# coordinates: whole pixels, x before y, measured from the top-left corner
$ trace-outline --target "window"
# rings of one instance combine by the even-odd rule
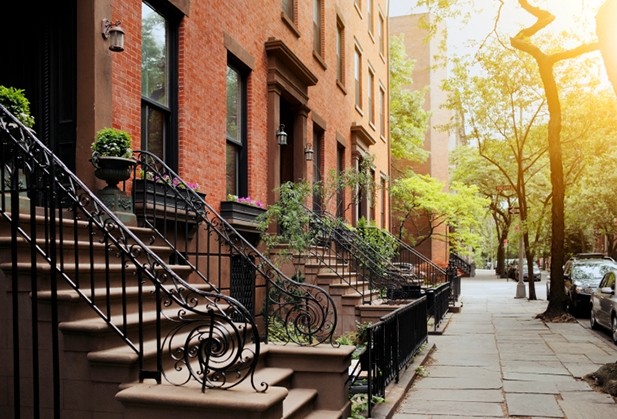
[[[246,106],[247,96],[246,79],[237,66],[230,62],[227,67],[226,82],[226,188],[227,194],[231,194],[239,196],[243,196],[247,195],[247,179],[246,138]]]
[[[341,21],[337,19],[336,47],[337,78],[337,81],[343,85],[344,85],[344,80],[345,72],[344,74],[345,63],[344,48],[345,42],[344,31],[344,27]]]
[[[381,226],[382,228],[386,228],[386,215],[387,193],[387,181],[386,177],[383,173],[381,176],[381,214],[380,212],[381,218]]]
[[[345,206],[345,192],[344,188],[339,187],[337,190],[337,199],[336,216],[340,218],[344,218]],[[345,170],[345,148],[340,145],[337,148],[337,172],[340,177]]]
[[[322,180],[322,172],[321,172],[323,163],[322,148],[324,132],[319,126],[313,124],[313,147],[314,151],[313,164],[313,181],[314,185],[320,185]],[[321,213],[323,204],[323,197],[321,191],[314,187],[313,194],[313,210],[317,213]]]
[[[357,108],[362,109],[362,82],[361,59],[362,59],[361,52],[356,47],[354,57],[354,65],[355,99],[355,104]]]
[[[368,79],[367,104],[369,116],[369,123],[373,125],[375,124],[375,117],[374,94],[374,82],[375,78],[373,70],[369,68]]]
[[[322,4],[322,0],[313,0],[313,50],[321,57],[323,57],[323,52],[322,45],[323,47],[322,36],[323,36],[322,29],[323,23]]]
[[[385,40],[384,36],[385,30],[385,20],[383,16],[384,15],[379,14],[378,38],[379,48],[379,52],[383,57],[385,54]]]
[[[282,12],[293,22],[295,22],[295,0],[282,0]]]
[[[380,85],[379,110],[380,137],[385,138],[386,136],[386,106],[385,91]]]
[[[374,32],[373,15],[373,0],[367,0],[366,5],[366,10],[368,26],[368,31],[371,36],[372,36]]]
[[[142,143],[141,148],[153,153],[162,159],[173,168],[177,168],[177,128],[175,124],[177,88],[176,76],[177,70],[177,25],[172,25],[168,19],[148,4],[142,2]]]

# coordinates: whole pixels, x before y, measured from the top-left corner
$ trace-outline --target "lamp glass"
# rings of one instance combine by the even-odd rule
[[[109,30],[110,45],[109,48],[112,51],[119,52],[124,51],[124,31],[118,26],[112,26]]]
[[[284,124],[281,124],[278,129],[276,133],[276,135],[277,141],[279,145],[287,145],[287,134],[284,130]]]

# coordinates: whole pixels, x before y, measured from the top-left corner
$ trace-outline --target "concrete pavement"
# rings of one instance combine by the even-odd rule
[[[590,330],[587,319],[582,319],[577,323],[545,323],[534,317],[546,309],[545,271],[542,282],[535,282],[538,301],[529,301],[525,298],[515,298],[517,283],[497,277],[492,270],[477,270],[475,278],[462,278],[461,293],[462,311],[448,315],[447,324],[442,335],[430,335],[428,349],[417,358],[397,385],[391,386],[386,395],[386,402],[374,408],[371,417],[400,419],[489,418],[518,417],[543,418],[596,419],[617,418],[617,404],[611,395],[593,390],[582,378],[585,374],[594,372],[603,364],[617,361],[617,349],[606,332]]]

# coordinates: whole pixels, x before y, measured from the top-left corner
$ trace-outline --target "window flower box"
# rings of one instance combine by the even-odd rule
[[[193,206],[199,208],[198,212],[204,214],[205,210],[201,204],[193,195],[189,189],[175,188],[168,183],[145,179],[134,179],[132,190],[136,208],[143,208],[143,204],[168,212],[182,211],[184,213],[193,211]],[[177,197],[176,190],[181,196],[183,193],[187,200]],[[196,192],[204,200],[206,195],[204,193]],[[190,202],[194,202],[192,206]]]
[[[257,229],[258,223],[257,217],[266,212],[265,208],[260,207],[242,202],[231,200],[221,201],[220,212],[221,217],[227,220],[233,227],[244,227],[255,230]]]

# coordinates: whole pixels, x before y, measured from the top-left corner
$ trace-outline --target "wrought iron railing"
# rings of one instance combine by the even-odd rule
[[[291,342],[306,346],[328,343],[332,344],[337,321],[337,313],[332,299],[322,288],[293,280],[284,274],[212,208],[191,184],[186,182],[156,156],[146,151],[136,152],[135,176],[129,188],[132,192],[134,208],[140,223],[150,228],[174,250],[173,258],[179,263],[191,266],[200,281],[208,283],[221,292],[235,297],[254,313],[261,327],[261,338],[266,342]],[[262,301],[255,300],[260,293],[266,296]],[[231,277],[224,275],[225,271],[230,271]],[[175,234],[181,230],[184,234]]]
[[[388,384],[399,381],[401,371],[407,369],[414,357],[428,340],[427,315],[427,302],[426,297],[421,297],[381,318],[379,322],[370,325],[366,328],[364,333],[366,349],[361,355],[356,367],[350,375],[350,392],[366,393],[368,401],[368,417],[370,417],[374,402],[373,396],[385,397]]]
[[[399,238],[388,231],[381,229],[377,229],[383,234],[387,236],[396,243],[397,248],[392,259],[393,263],[398,266],[417,282],[419,282],[423,287],[432,288],[436,287],[441,284],[447,282],[447,277],[446,270],[442,268]]]
[[[449,265],[452,265],[463,272],[468,276],[471,276],[472,272],[472,265],[457,254],[453,252],[450,252],[449,259]]]
[[[5,332],[13,335],[6,352],[13,354],[14,416],[20,417],[22,378],[26,371],[32,371],[31,394],[35,394],[30,406],[35,410],[42,409],[38,396],[46,388],[52,388],[54,409],[58,414],[61,403],[61,360],[59,340],[60,300],[67,294],[78,296],[137,356],[140,379],[164,380],[179,385],[196,380],[203,388],[231,388],[248,379],[255,391],[266,391],[267,385],[253,380],[263,338],[255,315],[210,279],[229,267],[212,246],[218,242],[217,250],[227,248],[226,256],[253,267],[267,285],[268,291],[263,313],[266,325],[274,316],[281,319],[286,340],[310,345],[331,340],[337,319],[331,299],[319,288],[295,283],[284,276],[190,189],[173,188],[173,195],[184,203],[184,209],[166,207],[163,214],[142,212],[140,217],[166,224],[160,236],[168,246],[178,244],[176,227],[183,226],[185,232],[206,228],[206,251],[200,256],[219,261],[202,269],[198,259],[191,259],[192,244],[187,241],[184,247],[174,247],[168,261],[151,249],[155,236],[146,243],[113,212],[30,131],[0,105],[0,230],[5,248],[12,249],[0,255],[0,267],[5,273],[6,280],[1,286],[11,312]],[[139,167],[147,175],[155,167],[161,167],[174,178],[179,177],[147,152],[137,155]],[[46,303],[50,306],[49,331],[44,331],[38,322],[39,306]],[[52,367],[50,374],[39,374],[48,365]]]
[[[336,218],[325,212],[317,213],[307,209],[311,216],[311,228],[315,230],[316,241],[325,244],[317,251],[321,253],[320,260],[328,261],[337,260],[336,267],[331,269],[344,281],[349,282],[351,273],[359,281],[355,283],[356,290],[362,295],[363,303],[369,304],[374,300],[373,295],[374,289],[379,291],[378,298],[386,298],[393,290],[400,289],[407,283],[407,279],[392,262],[375,249],[352,228],[344,224],[342,220]],[[368,286],[358,286],[358,284],[365,284]]]

